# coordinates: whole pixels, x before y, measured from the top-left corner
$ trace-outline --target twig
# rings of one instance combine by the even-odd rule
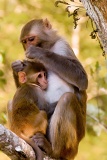
[[[104,129],[105,132],[107,132],[107,126],[105,126],[99,121],[100,120],[95,117],[91,115],[87,114],[87,115],[95,121],[100,125],[102,129]]]

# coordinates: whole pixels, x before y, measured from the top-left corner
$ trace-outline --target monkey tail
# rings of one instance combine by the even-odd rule
[[[36,154],[37,158],[37,160],[43,160],[44,156],[43,157],[43,152],[41,150],[33,140],[27,137],[23,134],[21,134],[21,137],[33,148]]]

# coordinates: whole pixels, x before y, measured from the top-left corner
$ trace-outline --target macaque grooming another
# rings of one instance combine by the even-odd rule
[[[42,152],[36,144],[31,138],[34,134],[39,133],[46,134],[47,124],[47,115],[45,111],[44,112],[44,108],[46,108],[46,102],[43,96],[42,90],[48,89],[47,88],[48,84],[47,79],[47,73],[44,66],[40,63],[36,63],[25,61],[24,64],[25,65],[24,70],[19,72],[18,74],[20,85],[20,86],[17,90],[13,98],[12,105],[11,117],[10,122],[10,129],[20,137],[22,138],[31,145],[34,149],[37,155],[37,160],[42,160],[43,158]],[[39,104],[39,108],[37,107]],[[41,108],[41,110],[38,109]]]
[[[69,45],[62,37],[58,35],[57,31],[53,29],[51,24],[47,19],[43,20],[44,19],[35,19],[28,22],[22,29],[20,37],[20,41],[22,44],[25,51],[25,54],[28,59],[32,60],[36,63],[37,60],[42,63],[45,67],[48,73],[48,89],[44,90],[45,100],[50,104],[48,109],[50,112],[52,103],[56,103],[54,110],[49,120],[49,126],[47,132],[47,138],[51,144],[52,148],[52,152],[51,157],[55,158],[67,160],[74,160],[75,157],[78,151],[79,142],[81,141],[85,134],[86,116],[86,102],[87,98],[86,91],[88,84],[88,80],[87,75],[83,67],[75,55],[73,51]],[[18,73],[22,70],[24,70],[24,66],[22,62],[18,60],[12,64],[13,72],[16,84],[18,86],[20,85],[19,81],[17,77]],[[45,136],[38,136],[37,134],[32,137],[35,142],[38,142],[38,146],[42,148],[41,141],[42,139],[43,143],[46,139]],[[40,94],[40,90],[38,90],[38,95]],[[35,104],[39,107],[40,109],[39,104]]]

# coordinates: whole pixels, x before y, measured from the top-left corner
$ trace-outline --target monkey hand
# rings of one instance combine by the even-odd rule
[[[45,50],[43,48],[37,47],[33,45],[30,45],[28,49],[27,49],[25,53],[26,57],[30,59],[35,59],[33,58],[38,59],[39,59],[43,58],[45,51],[47,51],[48,54],[48,50]]]
[[[23,67],[23,62],[19,60],[14,61],[11,65],[11,66],[14,72],[18,72],[22,70],[23,70],[24,66]]]
[[[52,148],[50,142],[48,142],[48,141],[42,133],[37,133],[31,138],[38,146],[39,147],[44,151],[45,151],[47,155],[51,155],[52,151]]]

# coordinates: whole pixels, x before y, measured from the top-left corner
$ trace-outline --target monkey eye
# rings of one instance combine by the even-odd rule
[[[27,38],[22,40],[22,43],[26,44],[28,40],[30,42],[34,41],[35,37],[36,36],[31,36],[33,37],[29,37]]]
[[[26,40],[22,40],[22,43],[26,44],[28,42]]]
[[[47,73],[45,71],[44,73],[44,77],[47,77]]]
[[[27,38],[28,40],[28,41],[32,42],[30,41],[34,41],[35,37],[36,36],[34,36]]]

